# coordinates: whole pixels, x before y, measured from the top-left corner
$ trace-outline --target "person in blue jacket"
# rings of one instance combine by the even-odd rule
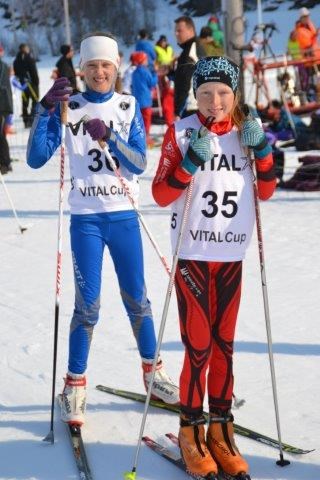
[[[136,99],[140,106],[145,128],[147,145],[152,146],[153,142],[150,136],[150,131],[152,119],[152,91],[158,82],[156,71],[151,72],[148,67],[148,58],[146,53],[137,51],[132,54],[134,63],[136,67],[132,74],[131,88],[132,94]]]
[[[135,50],[138,51],[142,51],[146,53],[148,57],[148,61],[147,65],[151,72],[155,71],[154,70],[154,67],[157,55],[153,45],[150,40],[150,36],[147,30],[142,28],[139,32],[138,39],[135,46]]]
[[[98,32],[87,35],[80,44],[80,63],[87,91],[70,96],[72,92],[69,80],[63,77],[57,79],[38,105],[37,112],[28,142],[27,163],[31,168],[40,168],[50,159],[61,142],[60,101],[68,101],[68,116],[65,142],[69,154],[71,185],[69,200],[71,215],[70,234],[75,286],[75,305],[70,327],[68,368],[62,398],[62,420],[71,424],[83,425],[86,400],[86,378],[85,374],[93,330],[99,318],[101,279],[104,247],[108,247],[118,279],[121,297],[130,321],[142,361],[144,383],[146,388],[150,382],[151,372],[156,346],[153,318],[145,287],[142,243],[138,218],[97,140],[104,139],[133,197],[137,200],[139,187],[137,177],[146,168],[145,136],[140,109],[134,97],[113,92],[119,63],[118,44],[112,35]],[[168,403],[178,403],[178,389],[166,373],[159,358],[151,394]],[[83,123],[83,115],[87,115],[92,119]]]

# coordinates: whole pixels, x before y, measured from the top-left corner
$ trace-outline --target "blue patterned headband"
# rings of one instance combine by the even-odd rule
[[[208,82],[220,82],[226,84],[235,92],[239,85],[239,67],[237,64],[225,57],[218,56],[202,57],[196,64],[193,76],[193,85],[194,95],[201,84]]]

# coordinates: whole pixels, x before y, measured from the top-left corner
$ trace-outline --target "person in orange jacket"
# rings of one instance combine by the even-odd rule
[[[304,53],[306,55],[315,55],[315,49],[320,48],[317,44],[317,36],[319,33],[319,29],[316,28],[310,18],[310,11],[304,7],[300,9],[300,17],[296,24],[295,30],[296,32],[296,38],[299,44],[300,48]]]
[[[300,17],[296,24],[294,32],[303,57],[319,57],[320,62],[320,47],[317,41],[317,37],[320,30],[315,27],[310,18],[310,11],[304,7],[300,9]],[[304,90],[308,90],[312,83],[312,77],[317,69],[314,59],[310,63],[299,66],[299,72],[301,84],[301,88]]]

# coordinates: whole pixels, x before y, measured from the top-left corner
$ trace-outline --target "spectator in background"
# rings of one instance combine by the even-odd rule
[[[292,30],[290,33],[287,45],[287,52],[293,60],[298,60],[302,58],[302,53],[300,47],[300,45],[297,39],[297,34],[296,30]]]
[[[15,120],[14,113],[10,113],[12,114],[7,115],[5,122],[4,131],[6,135],[16,134],[16,131],[14,123]],[[14,75],[13,66],[11,65],[9,69],[10,73],[10,81],[12,94],[13,100],[14,101],[14,92],[13,88],[15,87],[14,80]],[[0,51],[0,56],[2,56],[1,52]],[[14,106],[13,109],[14,111]]]
[[[298,116],[288,112],[283,103],[278,100],[274,99],[269,104],[267,110],[267,121],[269,122],[265,129],[270,144],[273,145],[278,141],[286,141],[295,137],[296,133],[299,129],[304,129],[306,125],[304,123]]]
[[[168,42],[167,38],[165,35],[161,35],[155,45],[154,49],[156,53],[156,61],[159,66],[164,65],[171,65],[174,60],[174,52],[172,47]]]
[[[144,52],[135,52],[134,61],[136,68],[132,74],[132,81],[131,86],[132,94],[136,99],[140,106],[146,133],[146,140],[147,146],[152,147],[154,143],[150,137],[150,132],[152,116],[152,90],[157,84],[158,79],[155,71],[151,72],[148,67],[148,55]]]
[[[57,74],[56,78],[64,77],[68,78],[69,81],[74,93],[75,93],[79,90],[77,88],[76,73],[73,65],[72,58],[74,54],[73,46],[66,44],[60,46],[60,50],[61,56],[56,64],[56,74]]]
[[[302,52],[297,37],[298,37],[297,32],[294,28],[290,33],[287,46],[287,52],[289,56],[290,56],[292,60],[299,60],[303,58]],[[296,76],[299,82],[299,90],[306,90],[308,85],[308,74],[306,68],[303,64],[300,64],[295,67],[295,69],[299,75]]]
[[[154,49],[154,47],[150,40],[150,36],[147,30],[142,28],[139,32],[138,39],[135,46],[135,50],[137,51],[141,51],[146,53],[148,58],[148,66],[151,71],[154,71],[154,63],[156,59],[156,53]]]
[[[315,50],[319,48],[317,44],[317,36],[319,32],[319,29],[316,29],[310,18],[310,11],[304,7],[299,10],[300,17],[296,24],[295,28],[296,34],[296,38],[299,44],[301,50],[305,56],[310,56],[315,54]]]
[[[24,43],[19,45],[19,50],[13,63],[14,72],[21,85],[26,87],[22,91],[22,115],[25,128],[31,127],[35,112],[35,108],[38,101],[39,93],[39,78],[35,60],[31,54],[29,45]]]
[[[0,168],[1,174],[5,174],[12,170],[12,169],[9,151],[9,146],[6,138],[5,129],[5,122],[7,116],[13,113],[13,103],[11,86],[10,77],[10,68],[2,59],[4,52],[2,45],[0,45]]]
[[[192,84],[192,76],[194,71],[195,65],[199,58],[206,56],[204,49],[200,44],[196,34],[195,26],[193,20],[187,16],[181,16],[175,20],[175,33],[178,45],[183,49],[178,59],[174,75],[175,89],[174,97],[175,119],[184,118],[196,112],[198,108],[193,91]]]
[[[295,28],[295,36],[300,48],[303,57],[318,56],[320,62],[320,48],[317,42],[317,36],[320,30],[315,27],[310,18],[310,11],[304,7],[299,10],[299,19],[296,23]],[[302,90],[307,91],[312,83],[312,77],[314,73],[314,64],[306,65],[299,69],[299,76]]]
[[[214,15],[213,15],[209,18],[208,22],[208,26],[211,30],[211,35],[216,45],[222,49],[222,54],[223,56],[224,48],[224,34],[221,28],[218,18]]]
[[[160,98],[163,118],[167,126],[171,125],[174,120],[174,84],[173,63],[175,58],[173,48],[169,44],[165,35],[161,35],[158,40],[154,48],[157,54],[156,63],[158,66],[158,79],[160,94]]]
[[[224,54],[224,52],[223,47],[218,44],[212,37],[212,32],[210,27],[209,26],[205,26],[203,27],[202,27],[200,32],[199,41],[206,53],[206,56],[219,56]]]

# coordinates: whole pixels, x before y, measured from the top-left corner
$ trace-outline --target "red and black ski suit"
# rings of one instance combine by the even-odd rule
[[[240,302],[242,270],[242,261],[202,261],[194,258],[190,259],[179,255],[175,283],[178,306],[181,336],[185,349],[184,361],[180,378],[180,391],[181,413],[188,415],[197,416],[202,414],[206,383],[206,376],[208,371],[207,383],[209,404],[209,411],[213,413],[231,408],[233,389],[233,347],[236,321]],[[184,119],[170,126],[164,138],[161,156],[157,172],[153,181],[152,190],[155,201],[163,207],[173,203],[182,195],[193,177],[180,167],[183,156],[178,144],[177,130]],[[273,194],[276,183],[271,153],[265,157],[256,161],[258,194],[260,199],[266,200]],[[210,130],[219,136],[234,130],[230,117],[225,121],[212,124]],[[205,118],[199,113],[194,116],[200,125],[205,123]],[[215,171],[206,175],[216,175]],[[185,231],[184,236],[190,233]]]

